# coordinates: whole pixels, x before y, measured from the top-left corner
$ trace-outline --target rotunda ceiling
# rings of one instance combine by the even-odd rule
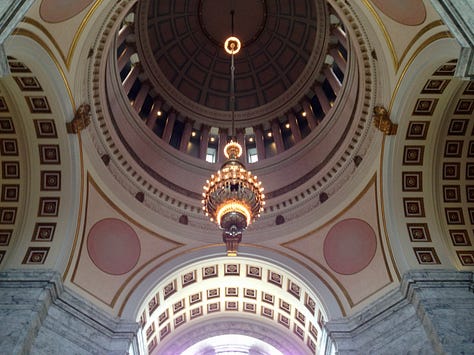
[[[276,2],[261,0],[229,1],[205,0],[190,2],[182,0],[171,2],[144,1],[139,2],[137,13],[138,41],[138,52],[144,71],[158,94],[175,109],[187,116],[197,113],[215,121],[230,121],[222,111],[229,111],[230,71],[230,59],[223,49],[224,40],[231,35],[231,10],[234,10],[234,34],[241,39],[244,48],[236,55],[235,104],[236,111],[246,111],[236,116],[236,120],[261,119],[264,115],[277,109],[283,112],[302,97],[313,83],[320,70],[326,51],[328,26],[326,5],[324,1],[302,1],[288,0]]]
[[[42,1],[14,34],[15,44],[6,46],[12,73],[0,98],[2,138],[3,210],[0,258],[5,266],[65,269],[62,277],[67,287],[116,317],[140,321],[145,348],[158,354],[184,340],[190,345],[219,332],[243,335],[250,331],[277,347],[291,337],[306,352],[317,353],[324,345],[324,321],[349,316],[384,296],[397,285],[402,272],[411,267],[471,267],[474,257],[472,250],[474,215],[474,169],[473,86],[454,87],[454,63],[449,62],[422,87],[425,68],[451,52],[436,43],[449,39],[444,24],[418,1],[410,3],[411,12],[395,1],[352,2],[341,0],[233,0],[161,1],[155,0],[77,1],[78,6],[59,6],[60,0]],[[235,33],[243,40],[243,50],[236,59],[237,137],[245,152],[243,162],[263,181],[267,204],[263,216],[245,232],[239,256],[225,259],[219,230],[203,215],[199,198],[205,180],[221,166],[223,146],[230,132],[230,60],[222,48],[222,41],[230,32],[230,8],[235,8]],[[91,105],[91,126],[76,136],[66,135],[64,124],[71,110],[68,95],[72,104],[86,102]],[[397,137],[384,137],[371,127],[371,111],[377,104],[388,104],[399,129]],[[425,24],[398,37],[403,27]],[[216,159],[208,162],[206,154],[213,150]],[[453,92],[459,100],[448,106]],[[423,70],[412,74],[420,61]],[[450,263],[448,253],[459,259]]]
[[[115,29],[113,42],[107,30],[101,35],[105,45],[96,47],[92,82],[99,83],[90,87],[97,117],[97,148],[112,173],[122,185],[149,208],[158,212],[158,206],[172,206],[171,220],[184,216],[188,218],[189,225],[204,227],[200,204],[203,182],[224,162],[223,147],[231,134],[230,89],[230,59],[220,42],[231,33],[231,2],[197,1],[154,2],[144,0],[131,3],[130,7],[109,20]],[[243,48],[236,56],[236,100],[235,125],[237,138],[244,151],[242,162],[252,164],[251,171],[262,178],[267,198],[266,210],[269,223],[284,212],[287,221],[300,217],[336,193],[360,163],[368,148],[373,135],[369,131],[370,100],[374,94],[375,73],[368,59],[366,46],[356,45],[365,41],[361,31],[350,33],[357,24],[347,25],[341,15],[345,12],[326,1],[304,1],[287,0],[278,2],[260,1],[244,1],[235,4],[235,35],[242,33]]]

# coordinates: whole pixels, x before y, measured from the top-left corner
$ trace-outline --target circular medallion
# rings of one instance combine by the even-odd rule
[[[422,24],[426,18],[426,9],[424,5],[422,0],[373,0],[374,5],[387,16],[396,21],[402,24],[410,26],[414,26]]]
[[[126,273],[133,269],[137,263],[140,256],[140,241],[135,231],[126,223],[118,219],[111,218],[107,218],[99,221],[93,225],[89,232],[87,240],[87,247],[89,255],[94,264],[101,270],[106,273],[114,275],[121,275]]]
[[[324,241],[323,251],[326,262],[332,270],[340,274],[347,275],[354,274],[361,271],[368,266],[375,254],[377,246],[376,235],[371,226],[363,220],[353,218],[340,221],[333,226],[329,231]]]
[[[324,2],[311,0],[288,0],[273,2],[258,0],[241,0],[231,1],[213,0],[160,2],[149,0],[143,0],[138,6],[136,28],[138,33],[137,50],[144,76],[148,77],[156,93],[171,107],[182,115],[217,126],[229,121],[230,69],[231,61],[224,49],[225,39],[232,35],[232,10],[234,14],[234,36],[240,39],[243,47],[235,57],[235,99],[236,123],[243,120],[257,124],[268,115],[280,114],[300,100],[313,83],[323,63],[327,45],[324,37],[329,25]]]
[[[67,20],[73,17],[78,14],[93,2],[93,0],[43,0],[41,3],[39,12],[41,17],[45,22],[56,23],[62,22]]]

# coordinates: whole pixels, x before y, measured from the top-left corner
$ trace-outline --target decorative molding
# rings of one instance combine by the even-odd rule
[[[187,268],[158,284],[140,307],[140,322],[142,326],[142,336],[147,339],[147,344],[150,348],[156,346],[161,351],[166,346],[158,335],[162,330],[167,334],[175,332],[178,325],[182,332],[188,332],[189,327],[193,327],[196,318],[203,319],[210,315],[218,317],[241,317],[242,313],[259,318],[264,317],[266,322],[271,319],[278,329],[278,324],[285,326],[288,335],[293,335],[294,323],[299,323],[303,333],[296,336],[305,345],[309,339],[319,346],[318,338],[306,330],[307,321],[313,320],[317,334],[322,331],[322,325],[326,318],[320,302],[308,287],[300,280],[286,274],[283,270],[235,259],[231,263],[224,257],[221,264],[200,264],[193,268]],[[154,346],[153,336],[157,338]],[[175,335],[181,338],[182,333]],[[158,300],[163,300],[161,305]]]
[[[317,197],[323,188],[330,196],[333,191],[339,191],[354,173],[352,156],[364,156],[372,148],[376,136],[371,128],[370,111],[377,93],[376,62],[369,55],[372,49],[368,37],[356,12],[347,2],[338,0],[329,2],[337,14],[345,14],[341,19],[352,40],[360,45],[351,48],[355,51],[348,61],[347,75],[344,79],[348,85],[343,85],[340,102],[345,93],[359,90],[361,96],[357,106],[351,106],[351,112],[347,112],[354,130],[349,133],[352,139],[345,134],[341,135],[349,145],[339,147],[341,155],[335,151],[327,155],[341,157],[322,172],[322,167],[327,161],[323,162],[299,179],[288,185],[267,193],[269,200],[294,190],[294,194],[288,194],[283,201],[278,201],[273,205],[267,204],[267,211],[258,225],[259,229],[274,225],[275,216],[285,211],[285,220],[289,222],[307,216],[307,212],[319,207],[321,203]],[[117,149],[111,133],[115,130],[113,117],[104,108],[105,99],[100,85],[91,85],[95,82],[101,83],[103,78],[104,60],[108,56],[110,30],[118,29],[120,23],[132,5],[132,0],[120,0],[110,12],[101,32],[97,36],[94,42],[88,73],[90,78],[89,82],[88,101],[91,105],[93,117],[93,128],[90,132],[93,143],[100,155],[107,154],[110,158],[108,166],[110,173],[133,197],[138,189],[143,189],[145,195],[144,206],[160,214],[163,219],[177,220],[185,213],[188,217],[188,226],[199,233],[205,233],[209,231],[207,220],[202,215],[200,208],[189,197],[201,200],[195,192],[178,186],[155,172],[141,160],[134,160],[151,174],[145,174],[131,162],[132,158],[122,149]],[[307,138],[315,145],[324,136],[319,129],[329,130],[331,125],[323,124]],[[327,120],[341,116],[341,107],[337,104]],[[169,157],[175,155],[175,151],[160,145],[158,149]],[[186,161],[194,165],[190,158],[178,152],[184,158],[176,164],[181,167]],[[133,107],[124,108],[122,113],[138,116]],[[301,156],[309,150],[306,145],[304,149],[294,149],[295,155]],[[267,169],[270,163],[261,162],[258,168]],[[113,85],[118,85],[120,80],[112,75]],[[184,201],[180,195],[185,195],[189,198]],[[313,178],[311,186],[305,184]],[[174,190],[171,194],[164,186]],[[111,58],[109,64],[117,58]],[[362,72],[364,77],[359,77]]]
[[[76,134],[85,129],[91,122],[91,115],[90,111],[91,109],[89,104],[81,104],[77,109],[74,117],[71,122],[66,123],[67,132],[72,134]]]
[[[395,135],[397,131],[398,125],[394,123],[390,120],[388,110],[382,106],[375,106],[373,110],[373,117],[372,115],[374,127],[381,131],[384,135]]]
[[[238,322],[231,318],[225,319],[217,317],[213,322],[205,323],[199,323],[192,326],[181,336],[179,343],[172,338],[167,339],[159,349],[158,353],[163,354],[179,354],[194,344],[209,337],[209,334],[216,335],[233,334],[246,335],[260,340],[273,346],[285,354],[306,354],[304,346],[296,336],[288,336],[289,333],[286,327],[279,325],[280,330],[265,323],[256,323],[250,319],[240,318]],[[255,313],[255,309],[253,304],[246,303],[243,310],[248,313]],[[157,344],[153,347],[151,342],[148,347],[155,348]]]

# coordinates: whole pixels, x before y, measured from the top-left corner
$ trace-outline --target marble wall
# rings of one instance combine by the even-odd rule
[[[405,274],[399,288],[382,297],[363,310],[349,317],[327,322],[324,327],[328,340],[325,352],[330,354],[334,349],[337,354],[474,354],[474,273],[439,270],[412,271]],[[63,286],[59,274],[49,271],[8,270],[0,273],[0,353],[12,354],[128,354],[131,346],[131,353],[139,354],[136,335],[139,328],[138,324],[113,317]]]
[[[431,0],[432,5],[436,9],[447,26],[458,42],[461,48],[455,75],[468,80],[474,80],[474,2],[471,0]]]
[[[0,348],[2,353],[11,354],[127,354],[131,344],[136,343],[136,336],[138,329],[138,324],[134,322],[128,322],[112,317],[89,302],[79,297],[63,287],[59,274],[51,271],[32,271],[8,270],[0,273]]]
[[[325,324],[325,331],[329,338],[329,344],[326,353],[331,352],[331,344],[338,354],[467,354],[474,354],[474,274],[470,272],[442,271],[431,271],[411,271],[404,275],[400,288],[393,291],[375,302],[365,309],[352,316],[343,319],[330,321]]]
[[[10,73],[7,58],[4,49],[3,45],[5,41],[17,25],[21,20],[34,1],[35,0],[2,0],[0,3],[0,77],[8,75]]]
[[[417,272],[406,274],[402,290],[407,294],[407,298],[414,307],[423,327],[431,341],[435,353],[460,354],[474,354],[474,272],[448,272],[444,271],[432,272]]]

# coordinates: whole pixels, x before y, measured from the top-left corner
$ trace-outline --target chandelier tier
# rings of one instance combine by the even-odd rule
[[[227,247],[227,255],[237,255],[237,244],[241,241],[242,233],[255,219],[259,217],[265,204],[263,191],[264,189],[261,185],[261,181],[249,171],[246,170],[244,165],[239,160],[242,150],[241,145],[232,139],[225,147],[225,154],[228,159],[216,173],[212,175],[203,188],[204,190],[202,203],[205,214],[223,230],[223,239]]]
[[[241,44],[238,38],[231,36],[225,43],[225,51],[231,55],[231,87],[230,104],[232,116],[232,135],[230,140],[224,148],[224,153],[227,160],[217,172],[211,176],[204,187],[202,204],[205,214],[223,230],[223,240],[226,246],[228,256],[236,256],[238,245],[242,238],[242,233],[255,219],[259,217],[264,208],[265,201],[264,189],[256,176],[252,175],[239,160],[242,154],[242,148],[235,137],[234,116],[234,104],[235,100],[234,91],[234,56],[240,49]]]

